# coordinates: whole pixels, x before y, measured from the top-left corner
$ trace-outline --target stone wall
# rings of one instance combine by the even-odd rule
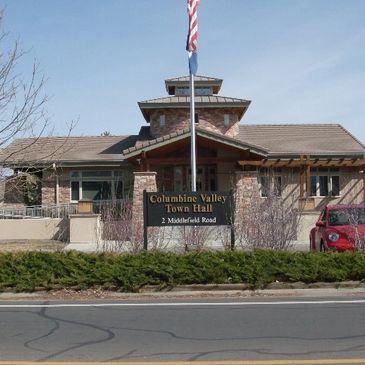
[[[259,197],[260,195],[259,191],[258,178],[257,180],[258,175],[256,171],[237,171],[236,174],[235,197],[235,214],[236,220],[241,216],[246,213],[247,209],[245,208],[249,207],[251,200]]]
[[[216,109],[202,108],[197,108],[196,111],[199,115],[199,122],[198,126],[209,131],[232,137],[236,136],[239,132],[239,128],[238,124],[239,120],[237,114],[232,114],[232,110],[223,108]],[[182,130],[190,127],[190,108],[180,109],[176,110],[170,109],[161,109],[152,113],[150,122],[151,130],[151,135],[156,138],[165,135],[175,132],[178,130]],[[228,126],[224,126],[224,114],[230,114],[230,122]],[[160,115],[165,115],[165,126],[160,126]]]
[[[42,198],[42,205],[48,205],[55,204],[56,202],[56,183],[55,176],[53,173],[45,172],[43,173],[42,182],[42,186],[41,190]]]
[[[59,197],[59,203],[61,204],[66,203],[70,203],[71,196],[70,195],[70,181],[67,175],[67,178],[63,177],[60,177],[59,182],[59,193],[58,191]]]
[[[133,224],[132,231],[132,239],[133,243],[140,245],[142,244],[143,240],[143,191],[153,192],[157,191],[156,178],[157,172],[135,172],[134,175],[133,205],[132,210],[132,220]]]

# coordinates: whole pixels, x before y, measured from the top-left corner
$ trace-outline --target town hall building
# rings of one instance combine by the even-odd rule
[[[251,101],[221,95],[222,79],[203,76],[195,76],[195,122],[196,129],[197,191],[233,191],[237,196],[249,199],[253,194],[264,200],[273,191],[284,200],[290,200],[313,217],[317,216],[325,204],[332,203],[359,203],[365,201],[365,146],[339,124],[246,124],[243,119]],[[84,199],[90,199],[94,201],[132,198],[135,212],[141,209],[141,192],[146,189],[152,191],[189,191],[191,184],[190,151],[191,136],[190,129],[190,109],[189,76],[165,79],[166,96],[137,102],[144,120],[138,135],[67,137],[41,137],[37,139],[17,139],[2,152],[3,165],[13,169],[15,173],[27,172],[38,176],[38,205],[72,204]],[[2,207],[24,204],[19,195],[4,192]],[[309,233],[302,231],[303,237]]]

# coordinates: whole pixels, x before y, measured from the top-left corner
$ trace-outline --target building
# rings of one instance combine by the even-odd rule
[[[272,189],[284,199],[290,198],[298,207],[310,212],[310,217],[317,216],[320,209],[327,203],[354,203],[365,201],[365,146],[339,124],[255,125],[240,123],[250,104],[249,100],[220,96],[222,80],[198,75],[195,79],[196,111],[197,189],[204,191],[222,191],[235,190],[237,195],[249,197],[255,191],[264,199]],[[165,81],[167,96],[160,98],[142,101],[138,104],[147,125],[142,126],[138,135],[128,136],[58,137],[47,137],[36,139],[17,139],[2,152],[3,164],[17,171],[27,171],[39,176],[39,201],[42,205],[72,203],[85,198],[95,200],[120,199],[134,194],[134,204],[141,203],[141,191],[146,188],[162,191],[188,191],[190,186],[190,130],[189,77],[177,77]],[[13,203],[5,200],[2,205]]]

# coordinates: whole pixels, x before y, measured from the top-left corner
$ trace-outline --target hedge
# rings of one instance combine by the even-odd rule
[[[244,283],[253,288],[262,288],[275,281],[286,282],[334,282],[349,280],[363,280],[365,276],[365,253],[361,252],[336,253],[292,252],[259,250],[250,252],[234,251],[210,252],[194,252],[183,254],[152,252],[145,252],[137,255],[127,254],[86,253],[76,252],[56,253],[34,252],[0,254],[0,290],[31,291],[41,288],[47,290],[70,288],[78,289],[95,288],[110,289],[127,292],[135,292],[147,285],[155,285],[160,288],[171,288],[178,285],[195,284]]]

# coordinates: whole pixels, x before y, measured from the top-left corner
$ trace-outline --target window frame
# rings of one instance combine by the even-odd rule
[[[271,190],[273,191],[273,195],[277,197],[282,197],[283,191],[283,182],[282,173],[281,169],[274,169],[274,170],[266,168],[261,168],[258,172],[258,180],[260,195],[263,198],[267,198]]]
[[[316,169],[311,169],[310,174],[311,179],[310,196],[313,197],[323,198],[328,197],[341,197],[341,174],[339,169],[329,168],[325,169],[321,168],[314,168]],[[323,190],[321,188],[321,180],[324,176],[327,180],[327,194],[325,195],[322,194]],[[333,181],[335,178],[338,179],[338,194],[333,194],[333,189],[334,183]],[[313,194],[314,190],[313,189],[313,179],[315,183],[315,194]]]
[[[112,170],[71,170],[69,174],[69,198],[71,203],[76,203],[79,201],[73,199],[72,189],[72,185],[77,182],[79,186],[78,197],[79,195],[79,200],[83,199],[83,182],[105,182],[110,183],[111,193],[111,200],[124,198],[116,198],[117,193],[118,183],[122,182],[122,188],[123,196],[126,189],[125,187],[129,184],[130,186],[130,181],[128,181],[129,175],[130,175],[128,171]],[[94,176],[90,175],[94,172],[96,173]],[[105,175],[101,175],[104,171]]]

